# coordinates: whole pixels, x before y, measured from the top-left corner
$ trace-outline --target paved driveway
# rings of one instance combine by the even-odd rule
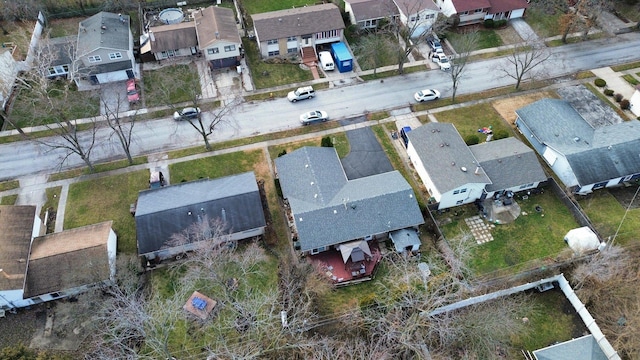
[[[110,113],[116,111],[120,113],[128,111],[130,108],[127,98],[126,87],[126,81],[119,82],[109,83],[101,85],[100,90],[100,115],[106,115],[107,106]]]
[[[359,178],[387,172],[394,170],[386,154],[377,140],[372,130],[368,127],[359,129],[346,131],[346,134],[351,147],[350,152],[346,157],[341,160],[344,169],[348,179],[351,180]]]
[[[510,20],[510,23],[513,28],[523,40],[527,41],[533,41],[538,42],[540,39],[533,29],[528,25],[524,19],[520,18]]]

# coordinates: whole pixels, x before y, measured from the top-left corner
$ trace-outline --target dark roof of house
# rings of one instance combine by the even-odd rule
[[[202,50],[220,40],[237,44],[241,44],[241,40],[239,34],[233,10],[227,8],[210,6],[200,11],[194,13],[199,46]]]
[[[400,12],[406,14],[404,15],[409,15],[418,13],[424,10],[431,10],[439,12],[440,10],[433,0],[394,0]]]
[[[491,181],[485,188],[489,192],[498,191],[526,184],[545,181],[547,177],[534,151],[515,138],[510,137],[502,139],[486,142],[471,146],[469,148]]]
[[[162,248],[172,235],[180,233],[198,221],[220,219],[227,225],[224,230],[230,233],[237,233],[266,226],[262,204],[255,176],[252,171],[240,174],[216,179],[207,179],[177,184],[156,189],[140,191],[135,214],[138,249],[140,255],[156,251]]]
[[[346,2],[350,4],[356,21],[364,21],[366,20],[384,18],[394,16],[399,14],[398,8],[392,0],[346,0]]]
[[[51,38],[44,42],[43,43],[44,48],[41,50],[47,52],[45,56],[45,61],[47,56],[51,66],[66,65],[72,63],[72,56],[75,52],[77,36],[68,36],[64,37]]]
[[[472,183],[480,183],[491,184],[492,182],[482,169],[477,169],[477,160],[452,123],[427,123],[407,133],[408,138],[411,144],[415,149],[430,177],[439,192],[444,193],[464,185]]]
[[[24,292],[25,299],[40,295],[71,289],[86,285],[90,285],[110,279],[111,274],[107,247],[107,243],[112,230],[112,221],[105,222],[37,237],[32,242],[29,255]]]
[[[457,13],[461,13],[467,11],[479,9],[489,9],[492,5],[489,0],[452,0],[455,9]]]
[[[637,152],[640,147],[640,121],[634,120],[608,125],[603,124],[595,128],[589,123],[567,101],[555,99],[543,99],[517,110],[518,122],[527,127],[540,143],[552,148],[566,157],[579,184],[583,186],[633,174],[640,172],[640,157]]]
[[[556,91],[561,97],[564,100],[571,105],[580,116],[593,128],[615,124],[623,123],[625,120],[620,117],[612,107],[607,105],[592,92],[583,85],[577,85],[575,86],[567,86],[560,88]]]
[[[533,351],[533,354],[537,360],[559,360],[570,359],[593,360],[607,360],[607,357],[602,350],[593,336],[590,334],[584,336],[557,344],[541,349]]]
[[[295,222],[302,252],[326,246],[334,245],[376,234],[414,226],[425,223],[412,189],[399,172],[394,171],[348,181],[337,154],[334,148],[304,147],[275,160],[284,197],[288,200]]]
[[[88,66],[80,65],[77,71],[80,74],[84,76],[99,74],[107,73],[116,71],[132,69],[131,61],[127,60],[123,60],[118,62],[113,62],[95,65]]]
[[[24,275],[26,270],[29,248],[34,230],[34,223],[36,216],[36,206],[10,206],[0,205],[0,267],[9,278],[0,273],[0,291],[7,290],[23,289]]]
[[[123,22],[120,19],[120,15],[107,12],[101,12],[81,22],[79,26],[77,46],[79,58],[90,53],[99,48],[104,48],[125,51],[130,50],[130,19],[128,15],[122,15]]]
[[[316,33],[326,31],[340,29],[344,29],[345,25],[338,7],[330,2],[326,4],[316,5],[257,14],[252,15],[256,36],[262,41],[277,39]]]
[[[174,24],[151,27],[149,31],[153,34],[153,39],[151,40],[151,51],[155,53],[169,50],[173,50],[194,47],[198,46],[198,39],[196,33],[195,22],[191,21]]]
[[[529,7],[529,4],[527,0],[489,0],[491,5],[490,12],[492,14],[496,14],[515,10],[520,9],[525,9]]]

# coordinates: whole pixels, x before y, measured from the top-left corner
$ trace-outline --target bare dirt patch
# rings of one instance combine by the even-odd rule
[[[515,110],[530,104],[544,98],[558,98],[557,94],[550,92],[542,92],[538,93],[510,97],[503,99],[494,101],[492,105],[497,112],[510,124],[514,126],[516,118]]]
[[[638,189],[638,185],[634,186],[625,186],[613,188],[608,189],[609,193],[613,195],[616,200],[625,208],[634,209],[640,208],[640,197],[635,196]]]
[[[506,28],[500,29],[495,30],[495,32],[501,39],[504,45],[509,45],[519,43],[523,41],[523,40],[518,34],[511,26],[507,26]]]

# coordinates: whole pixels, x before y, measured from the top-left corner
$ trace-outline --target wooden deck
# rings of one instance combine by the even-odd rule
[[[364,261],[353,263],[350,257],[345,265],[340,251],[336,249],[329,250],[318,254],[307,256],[310,261],[337,286],[349,284],[350,283],[371,280],[376,268],[382,257],[380,246],[376,240],[368,241],[372,256],[370,257],[367,256]]]

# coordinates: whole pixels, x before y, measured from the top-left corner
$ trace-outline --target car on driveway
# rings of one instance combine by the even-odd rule
[[[174,120],[179,121],[177,120],[192,119],[197,118],[200,114],[200,108],[192,107],[188,107],[174,112],[173,116]]]
[[[318,122],[324,122],[328,120],[328,116],[327,112],[323,111],[317,110],[316,111],[312,111],[304,113],[300,115],[300,121],[303,125],[307,125]]]
[[[432,51],[436,51],[438,49],[442,49],[442,46],[438,38],[434,36],[430,36],[427,40],[427,44],[428,44]]]
[[[433,55],[432,60],[438,64],[441,70],[447,71],[451,69],[451,64],[447,56],[441,53],[437,53]]]
[[[135,103],[139,101],[140,97],[135,80],[136,79],[130,79],[126,81],[127,91],[127,96],[129,103]]]
[[[414,95],[415,100],[419,102],[428,101],[439,99],[441,94],[438,90],[432,89],[425,89],[417,92]]]

